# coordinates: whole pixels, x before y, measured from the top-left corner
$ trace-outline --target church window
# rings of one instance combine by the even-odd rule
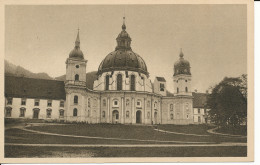
[[[130,77],[131,81],[131,83],[130,86],[131,84],[130,89],[131,91],[135,91],[135,75],[131,75],[131,79]]]
[[[79,75],[77,73],[75,76],[75,81],[79,81]]]
[[[47,109],[46,112],[46,118],[51,118],[52,109],[51,111],[51,109]]]
[[[34,105],[37,106],[39,106],[40,102],[40,100],[39,99],[35,99]]]
[[[76,65],[76,68],[79,68],[79,65]]]
[[[102,112],[102,117],[105,118],[105,111]]]
[[[73,116],[77,116],[77,108],[74,108],[73,111]]]
[[[52,106],[52,100],[48,100],[47,102],[47,106],[50,107]]]
[[[130,100],[128,99],[126,99],[126,106],[129,106],[130,104]]]
[[[164,85],[163,83],[160,83],[160,91],[164,91],[165,86]]]
[[[173,118],[173,114],[170,114],[171,121],[172,119],[173,121],[174,116]]]
[[[13,98],[7,98],[7,105],[12,105]]]
[[[105,82],[105,90],[109,90],[109,75],[106,75]]]
[[[188,88],[186,87],[185,86],[185,91],[188,92]]]
[[[170,111],[173,111],[173,104],[170,104]]]
[[[106,104],[106,99],[103,99],[103,105],[105,108]]]
[[[147,118],[150,119],[150,112],[147,112]]]
[[[22,98],[21,101],[21,105],[26,105],[26,98]]]
[[[6,107],[6,112],[5,116],[7,117],[11,117],[12,109],[11,107]]]
[[[74,104],[78,104],[78,96],[76,94],[74,97]]]
[[[123,75],[119,74],[117,76],[117,90],[122,90],[122,76]]]
[[[148,100],[147,103],[147,107],[150,108],[150,100]]]
[[[19,117],[25,117],[25,110],[27,109],[23,108],[20,108],[20,113]]]
[[[126,111],[126,118],[129,118],[129,111]]]
[[[116,107],[120,106],[119,105],[118,100],[114,100],[113,102],[113,106]]]
[[[64,110],[61,109],[59,112],[60,119],[61,118],[65,117],[64,116]]]
[[[179,88],[177,88],[177,93],[179,93]]]
[[[60,107],[64,107],[64,101],[62,99],[60,102]]]
[[[88,100],[88,107],[91,107],[91,102],[89,97]]]

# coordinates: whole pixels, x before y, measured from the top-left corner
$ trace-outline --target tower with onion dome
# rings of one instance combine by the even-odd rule
[[[84,55],[82,51],[80,49],[80,45],[79,28],[78,31],[76,39],[74,49],[70,52],[69,57],[66,61],[66,86],[74,86],[86,88],[86,66],[87,60],[84,59]]]
[[[175,62],[174,67],[174,73],[173,77],[174,83],[174,94],[177,96],[183,96],[187,95],[190,96],[192,95],[191,86],[191,82],[192,78],[190,70],[190,63],[186,60],[184,59],[184,55],[182,51],[182,50],[180,51],[179,60]]]

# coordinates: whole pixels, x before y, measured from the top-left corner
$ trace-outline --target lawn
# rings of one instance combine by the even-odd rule
[[[237,128],[231,127],[221,127],[221,128],[216,130],[216,132],[227,134],[237,135],[241,135],[246,136],[247,134],[247,128],[244,124],[244,126],[241,126]]]
[[[157,127],[160,129],[173,132],[184,133],[188,134],[205,135],[211,135],[206,131],[209,129],[211,129],[215,127],[216,126],[205,125],[207,124],[195,125],[171,125],[167,124],[169,125],[158,125]]]
[[[208,142],[212,143],[212,142],[216,143],[223,142],[246,142],[246,139],[225,137],[216,135],[204,136],[194,136],[174,134],[169,134],[161,132],[154,130],[154,127],[149,126],[131,125],[122,125],[118,124],[116,125],[110,124],[71,124],[67,125],[59,125],[39,126],[35,126],[27,128],[30,129],[45,132],[61,134],[70,135],[98,137],[112,138],[131,139],[149,140],[172,141],[196,142]],[[174,128],[178,127],[173,125]],[[194,133],[195,131],[191,132]],[[169,125],[166,126],[169,127]]]
[[[42,147],[10,146],[5,146],[5,157],[9,158],[20,157],[24,157],[28,158],[33,157],[38,157],[42,158],[49,157],[67,157],[65,158],[74,157],[247,157],[247,147],[180,147],[158,148],[160,147],[152,148],[139,147],[137,148],[122,148],[100,147],[74,148],[72,147]]]

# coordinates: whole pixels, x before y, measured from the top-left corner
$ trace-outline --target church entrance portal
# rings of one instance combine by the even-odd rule
[[[142,123],[142,112],[140,110],[136,112],[136,123]]]
[[[33,117],[34,119],[38,119],[39,117],[39,109],[33,109]]]
[[[116,110],[114,110],[112,114],[112,123],[116,124],[117,123],[119,122],[119,112]]]

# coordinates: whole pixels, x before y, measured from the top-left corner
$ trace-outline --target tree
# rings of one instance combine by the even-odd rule
[[[209,96],[207,102],[207,106],[211,109],[209,112],[209,116],[210,114],[211,121],[215,122],[217,125],[226,127],[227,126],[237,127],[241,125],[245,120],[246,122],[247,112],[247,76],[245,75],[240,76],[242,77],[230,78],[225,78],[218,84],[212,89],[212,93]]]

